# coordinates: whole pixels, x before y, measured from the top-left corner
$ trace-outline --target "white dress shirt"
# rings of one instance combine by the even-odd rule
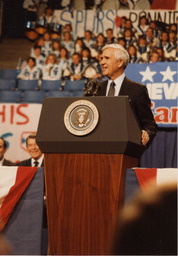
[[[122,74],[122,75],[117,78],[113,81],[109,79],[108,82],[106,92],[106,96],[108,96],[108,92],[109,92],[111,82],[114,82],[115,84],[115,92],[114,96],[118,96],[119,94],[120,89],[122,84],[125,77],[125,73]]]
[[[35,162],[38,161],[38,167],[42,167],[41,166],[43,159],[43,155],[37,160],[36,160],[32,158],[31,159],[31,166],[34,167],[35,166]]]
[[[4,156],[0,161],[0,166],[2,166],[4,160]]]

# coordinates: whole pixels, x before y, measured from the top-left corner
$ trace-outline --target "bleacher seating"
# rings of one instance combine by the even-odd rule
[[[0,90],[11,90],[15,89],[16,84],[16,80],[14,79],[8,79],[0,78]]]
[[[16,79],[17,76],[19,72],[17,69],[0,69],[0,78],[7,79]]]
[[[46,95],[46,97],[71,97],[72,95],[70,91],[49,91]]]
[[[72,93],[72,97],[83,97],[84,93],[83,89],[82,91],[73,91]]]
[[[41,90],[49,91],[54,90],[56,91],[60,89],[61,85],[61,80],[42,80],[41,83],[40,91]]]
[[[38,89],[39,88],[38,85],[38,80],[21,80],[21,78],[18,82],[18,90],[23,91],[30,90],[34,90],[34,91]]]
[[[72,81],[68,79],[67,79],[65,83],[64,90],[71,91],[71,92],[76,91],[80,91],[84,90],[85,86],[85,80],[76,80]]]
[[[21,95],[20,91],[14,91],[6,90],[2,90],[0,93],[0,102],[9,103],[19,103],[21,99]]]
[[[27,90],[22,93],[21,94],[21,102],[30,103],[42,103],[43,99],[46,97],[46,93],[43,91]]]

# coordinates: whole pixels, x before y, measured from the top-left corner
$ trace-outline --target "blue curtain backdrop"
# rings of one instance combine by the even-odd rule
[[[176,128],[170,129],[162,129],[160,127],[151,145],[144,153],[141,158],[141,159],[140,163],[141,167],[154,168],[177,168],[177,130]]]
[[[177,77],[177,62],[159,62],[157,63],[134,64],[129,64],[125,72],[128,78],[138,82],[146,85],[149,93],[150,98],[152,102],[152,110],[159,128],[157,133],[150,147],[146,150],[141,158],[140,165],[141,167],[156,168],[177,168],[177,111],[178,84]]]

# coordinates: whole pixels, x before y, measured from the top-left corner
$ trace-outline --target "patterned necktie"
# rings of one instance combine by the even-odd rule
[[[34,161],[34,165],[35,163],[34,167],[37,167],[39,163],[38,161]]]
[[[108,96],[114,96],[115,94],[115,86],[116,84],[112,81],[110,85],[110,90],[109,88]]]

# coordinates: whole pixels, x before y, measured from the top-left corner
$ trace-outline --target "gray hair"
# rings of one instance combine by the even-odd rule
[[[124,69],[126,68],[129,62],[129,58],[130,58],[128,53],[126,49],[122,46],[118,44],[108,44],[106,45],[101,49],[102,51],[108,48],[114,48],[115,50],[114,52],[116,60],[118,61],[119,59],[123,59],[124,65]]]

